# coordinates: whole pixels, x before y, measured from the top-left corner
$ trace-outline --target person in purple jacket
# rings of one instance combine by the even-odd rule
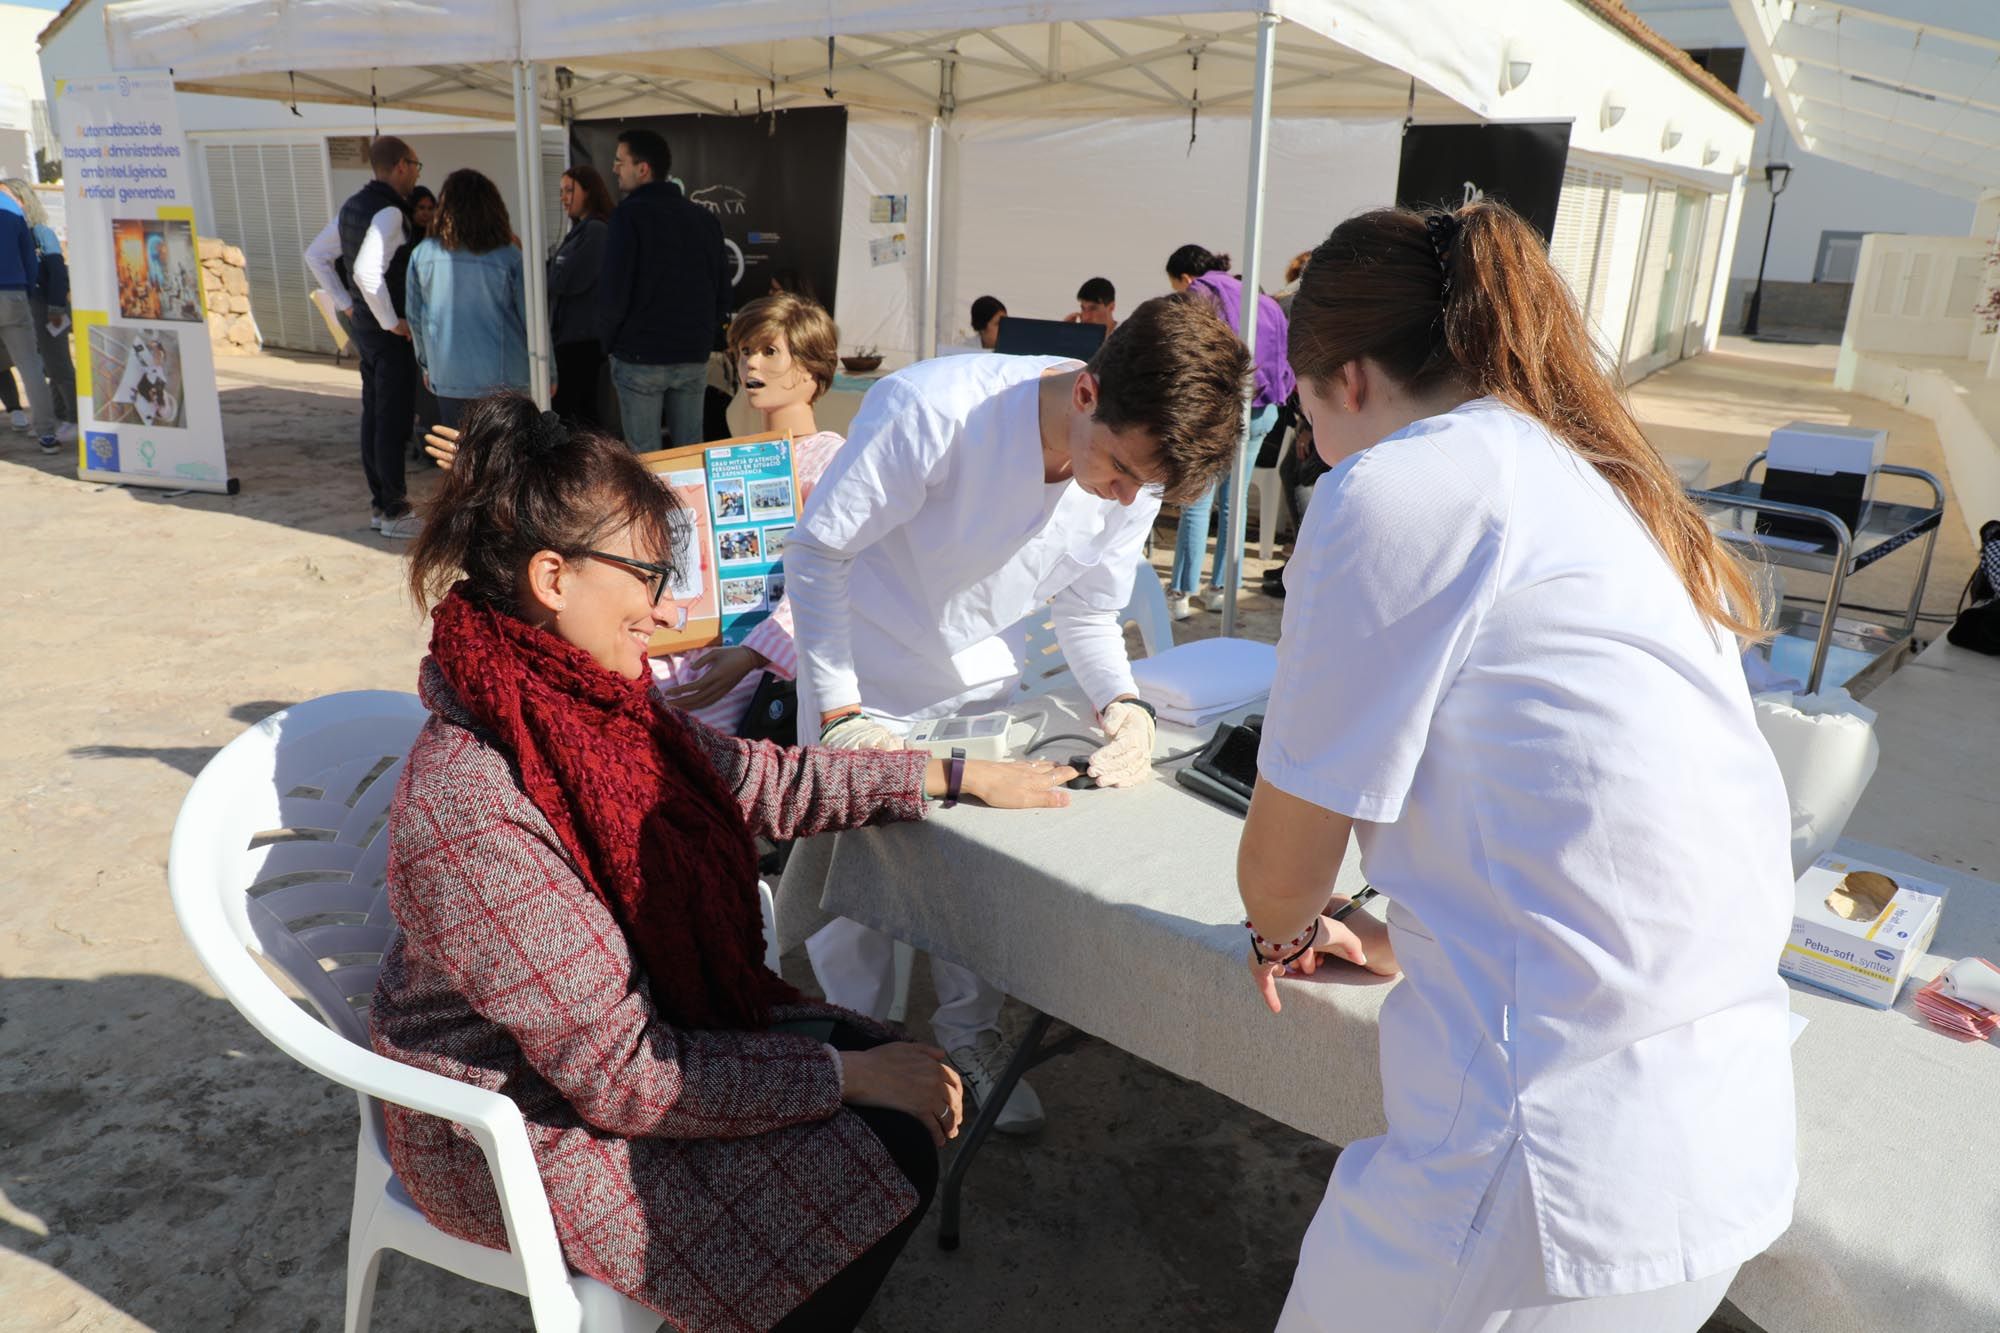
[[[1190,616],[1212,509],[1216,513],[1218,534],[1208,588],[1201,604],[1210,610],[1222,610],[1224,591],[1222,583],[1230,535],[1230,477],[1226,473],[1209,495],[1182,507],[1168,594],[1169,610],[1176,621]],[[1278,418],[1278,409],[1293,393],[1296,381],[1286,359],[1288,326],[1285,314],[1274,299],[1259,292],[1252,413],[1245,447],[1254,459]],[[1176,293],[1193,293],[1210,303],[1233,331],[1241,327],[1242,280],[1230,274],[1231,259],[1189,243],[1172,252],[1165,269]]]

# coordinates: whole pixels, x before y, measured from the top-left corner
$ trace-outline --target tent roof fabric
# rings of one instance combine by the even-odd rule
[[[454,115],[511,116],[511,81],[492,65],[524,57],[568,69],[552,113],[583,117],[681,111],[742,112],[837,100],[859,107],[919,113],[974,111],[1086,113],[1247,109],[1259,10],[1280,15],[1274,108],[1451,119],[1486,112],[1493,100],[1494,34],[1478,23],[1439,26],[1402,7],[1357,0],[1203,0],[1201,13],[1184,14],[1154,0],[874,0],[347,0],[126,0],[105,10],[113,63],[122,68],[168,65],[185,90],[298,100],[390,105]],[[1747,107],[1613,0],[1548,0],[1590,13],[1747,122],[1756,119]]]
[[[1875,0],[1863,4],[1836,0],[1730,0],[1793,137],[1808,151],[1948,194],[1971,199],[2000,184],[2000,7],[1991,0]]]

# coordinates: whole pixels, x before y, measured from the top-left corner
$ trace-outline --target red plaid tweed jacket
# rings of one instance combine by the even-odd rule
[[[586,886],[550,825],[521,789],[507,757],[479,733],[434,666],[426,661],[420,689],[433,714],[414,744],[390,813],[389,902],[403,932],[385,958],[370,1014],[375,1050],[400,1061],[508,1095],[520,1105],[569,1265],[638,1299],[681,1330],[766,1330],[901,1221],[916,1197],[872,1131],[841,1105],[837,1067],[819,1042],[786,1033],[676,1030],[661,1020],[617,922]],[[905,752],[789,750],[729,738],[688,720],[756,832],[777,840],[922,816],[924,756]],[[507,1245],[495,1191],[475,1140],[449,1121],[387,1106],[390,1158],[414,1202],[443,1231],[501,1249]],[[773,1020],[835,1014],[868,1026],[868,1020],[817,1004],[782,1009]]]

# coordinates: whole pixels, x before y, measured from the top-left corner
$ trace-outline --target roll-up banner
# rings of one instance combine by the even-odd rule
[[[88,480],[232,494],[237,488],[226,467],[218,393],[203,294],[190,169],[170,74],[160,71],[56,81],[57,111],[62,135],[79,439],[78,476]]]

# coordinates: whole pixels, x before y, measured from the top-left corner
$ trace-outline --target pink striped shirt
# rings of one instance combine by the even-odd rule
[[[742,643],[768,659],[764,669],[784,679],[795,679],[797,664],[792,612],[788,594],[772,609],[771,614],[748,633]],[[794,441],[794,464],[801,510],[845,439],[838,433],[823,431]],[[762,673],[753,669],[718,701],[692,712],[692,716],[726,734],[733,734],[748,708]],[[651,659],[657,690],[683,685],[699,678],[703,649]]]

